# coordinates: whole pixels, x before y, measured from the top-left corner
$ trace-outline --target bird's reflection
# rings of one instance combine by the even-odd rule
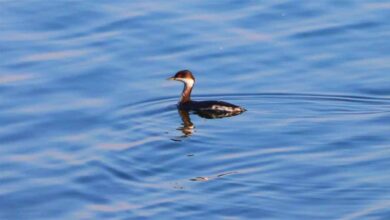
[[[182,126],[177,129],[179,130],[183,133],[184,137],[187,137],[192,135],[194,131],[194,125],[191,121],[188,111],[178,109],[178,112],[181,118],[182,122]]]
[[[182,121],[182,122],[181,126],[177,129],[180,130],[183,134],[182,138],[183,137],[187,137],[191,136],[194,132],[195,125],[192,122],[190,117],[190,113],[193,113],[203,118],[209,119],[213,119],[229,117],[235,116],[241,114],[241,112],[239,113],[224,112],[208,111],[192,111],[190,112],[186,110],[178,109],[178,112]]]

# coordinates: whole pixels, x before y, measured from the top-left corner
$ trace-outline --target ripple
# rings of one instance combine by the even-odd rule
[[[21,59],[19,62],[33,62],[46,61],[73,58],[86,55],[87,54],[91,52],[84,50],[70,50],[68,51],[63,51],[51,52],[43,53],[32,55],[30,55]]]
[[[4,75],[0,76],[0,85],[5,85],[15,83],[22,81],[22,82],[30,79],[34,78],[34,75],[32,74],[17,74],[19,75],[11,74],[2,74]]]
[[[362,22],[351,24],[345,24],[335,25],[327,27],[321,27],[320,29],[316,29],[305,31],[298,33],[292,35],[292,38],[301,39],[318,37],[322,37],[332,35],[336,35],[347,32],[347,31],[360,30],[370,29],[378,27],[378,26],[382,24],[376,22],[372,22],[366,21],[368,22]]]
[[[227,2],[168,2],[161,4],[154,2],[70,2],[37,0],[30,4],[22,1],[2,1],[0,29],[0,50],[2,55],[0,71],[0,145],[0,219],[202,219],[206,217],[212,219],[324,219],[387,218],[390,179],[386,172],[390,166],[389,142],[390,102],[388,81],[388,4],[364,1],[315,1],[302,3],[291,1],[244,2],[233,0]],[[210,120],[195,114],[179,112],[176,107],[177,97],[162,81],[167,73],[186,67],[197,73],[196,100],[224,100],[238,104],[248,110],[243,115]]]
[[[388,211],[388,207],[390,206],[390,203],[386,201],[382,201],[384,202],[378,202],[369,206],[370,207],[366,207],[362,210],[357,211],[353,213],[346,215],[340,218],[342,220],[348,220],[362,218],[375,218],[382,213],[383,213],[385,216]]]

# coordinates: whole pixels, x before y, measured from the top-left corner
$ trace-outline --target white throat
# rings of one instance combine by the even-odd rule
[[[185,86],[188,88],[192,88],[194,84],[194,80],[192,79],[187,79],[181,78],[177,80],[184,82]]]

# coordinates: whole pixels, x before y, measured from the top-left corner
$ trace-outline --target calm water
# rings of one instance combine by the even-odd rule
[[[354,0],[331,0],[298,2],[291,0],[270,1],[167,1],[43,1],[38,0],[16,1],[0,0],[0,219],[283,219],[390,219],[390,5],[388,1]],[[248,111],[238,116],[220,119],[206,119],[194,114],[180,114],[175,106],[183,85],[164,80],[180,69],[191,69],[198,79],[193,95],[200,100],[223,100],[244,106]]]

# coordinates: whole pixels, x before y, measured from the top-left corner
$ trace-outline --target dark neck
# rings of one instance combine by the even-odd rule
[[[191,94],[193,86],[193,85],[186,83],[185,84],[182,94],[180,102],[181,104],[191,101]]]

